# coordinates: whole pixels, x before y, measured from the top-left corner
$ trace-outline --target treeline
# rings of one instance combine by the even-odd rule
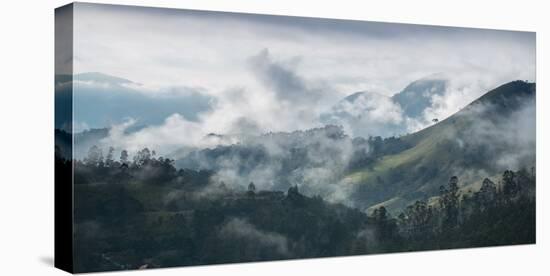
[[[238,191],[229,189],[224,183],[212,183],[210,179],[211,173],[186,170],[176,170],[167,159],[155,156],[151,150],[143,149],[130,160],[124,152],[115,162],[109,153],[104,157],[94,146],[84,160],[74,160],[75,190],[75,266],[78,271],[95,271],[175,266],[317,257],[347,255],[352,254],[360,230],[375,226],[366,214],[339,204],[331,204],[318,197],[308,197],[300,193],[297,187],[290,187],[287,192],[256,190],[254,183],[249,183],[247,190]]]
[[[458,177],[452,176],[447,185],[441,186],[439,197],[433,201],[422,200],[408,206],[396,217],[389,217],[384,206],[374,210],[373,215],[392,229],[396,229],[394,240],[402,239],[402,250],[422,250],[519,244],[534,243],[536,238],[535,195],[535,185],[536,179],[533,167],[530,172],[524,169],[515,172],[508,170],[503,173],[501,179],[497,184],[488,178],[484,179],[478,191],[460,191]]]
[[[362,254],[531,243],[535,242],[535,170],[506,171],[496,183],[486,178],[478,191],[461,191],[458,177],[451,177],[449,182],[441,187],[439,196],[429,201],[418,201],[397,215],[392,215],[382,206],[369,214],[338,204],[329,203],[318,196],[310,197],[301,194],[297,186],[290,187],[286,192],[257,190],[254,183],[249,183],[247,190],[234,190],[211,179],[212,172],[176,169],[171,159],[156,156],[154,151],[143,149],[130,158],[127,151],[121,151],[117,158],[112,148],[104,155],[98,147],[92,147],[84,160],[73,160],[74,170],[75,267],[77,271],[95,271],[237,262],[352,255]],[[56,165],[70,166],[70,162],[56,157]]]

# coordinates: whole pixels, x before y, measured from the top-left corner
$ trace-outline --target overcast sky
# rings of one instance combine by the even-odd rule
[[[287,130],[301,129],[320,125],[318,117],[344,97],[358,91],[367,91],[386,96],[394,95],[415,80],[436,75],[451,81],[447,93],[433,100],[441,103],[429,116],[448,116],[490,89],[506,82],[519,79],[535,81],[535,33],[412,25],[276,16],[85,4],[77,3],[75,10],[74,73],[98,72],[127,79],[137,83],[132,88],[138,93],[152,97],[181,90],[184,96],[200,93],[213,99],[212,106],[193,120],[177,113],[155,126],[158,132],[167,123],[173,128],[192,126],[198,133],[242,131],[244,125],[246,131]]]

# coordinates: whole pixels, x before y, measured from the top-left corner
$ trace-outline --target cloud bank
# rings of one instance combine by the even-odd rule
[[[418,130],[430,125],[434,118],[441,120],[456,112],[487,91],[503,83],[516,79],[535,80],[535,33],[322,19],[114,6],[101,6],[78,3],[75,7],[74,69],[77,73],[100,72],[120,78],[116,79],[93,76],[79,80],[75,92],[75,102],[78,106],[75,120],[78,128],[114,127],[106,141],[131,150],[146,146],[155,148],[159,154],[170,154],[183,147],[208,147],[242,140],[249,136],[274,131],[291,131],[320,127],[328,123],[341,124],[349,136],[398,135]],[[428,78],[445,80],[445,89],[436,92],[432,86],[420,92],[422,100],[414,111],[395,98],[413,82]],[[136,131],[119,131],[131,124],[142,127]],[[350,100],[359,91],[365,92]],[[115,104],[134,107],[129,109]]]

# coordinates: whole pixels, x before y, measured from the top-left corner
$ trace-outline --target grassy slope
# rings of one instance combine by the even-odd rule
[[[468,168],[467,159],[458,145],[455,137],[467,136],[470,128],[478,118],[471,115],[469,111],[475,108],[480,104],[493,104],[495,108],[481,113],[484,119],[489,119],[506,116],[519,108],[526,98],[535,97],[535,85],[517,81],[506,84],[487,93],[454,115],[432,126],[418,132],[402,137],[406,142],[411,143],[412,147],[397,154],[385,156],[377,161],[373,166],[356,171],[346,176],[343,182],[356,188],[357,194],[356,200],[363,203],[362,208],[383,204],[391,210],[401,209],[416,199],[427,198],[436,194],[440,185],[445,185],[450,175],[457,175],[471,183],[467,188],[475,186],[473,182],[480,182],[479,178],[490,177],[494,178],[499,172],[489,170],[490,164],[475,164],[480,170],[476,170],[475,166],[471,166],[470,170],[466,172],[463,168]]]

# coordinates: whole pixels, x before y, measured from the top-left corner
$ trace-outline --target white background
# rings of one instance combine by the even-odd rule
[[[163,1],[99,1],[111,3],[169,7],[351,19],[473,27],[537,31],[537,164],[537,244],[528,246],[512,246],[495,248],[378,255],[308,260],[166,269],[138,272],[134,275],[216,275],[223,273],[246,275],[394,275],[398,274],[427,275],[544,275],[550,273],[550,239],[548,235],[549,204],[547,182],[549,178],[548,166],[549,138],[548,123],[544,121],[549,115],[547,87],[550,43],[550,8],[544,5],[545,1],[470,1],[412,0],[375,2],[342,0],[320,1],[291,0],[253,1],[237,0],[225,1],[203,0],[167,0]],[[52,0],[32,1],[0,1],[0,199],[0,275],[61,275],[66,273],[53,268],[54,201],[53,164],[53,142],[54,8],[69,2]],[[109,275],[127,275],[128,271]]]

